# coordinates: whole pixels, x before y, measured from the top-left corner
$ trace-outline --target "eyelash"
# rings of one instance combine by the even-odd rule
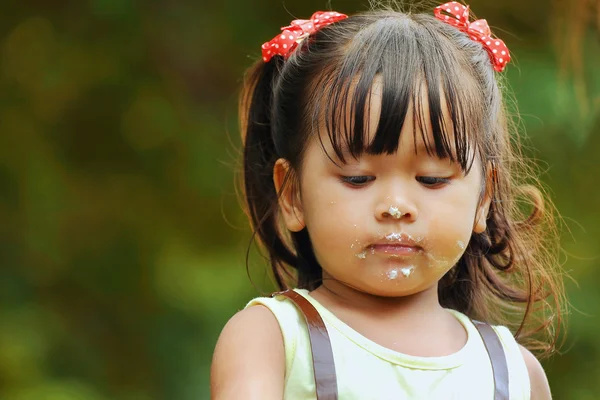
[[[451,178],[431,177],[425,176],[417,177],[417,181],[430,188],[436,188],[446,184],[450,183]],[[371,176],[342,176],[341,178],[343,182],[348,184],[353,187],[361,187],[365,186],[369,182],[375,180],[375,177]]]
[[[363,186],[367,183],[374,180],[376,178],[372,176],[342,176],[341,178],[343,182],[347,183],[352,186],[357,187]]]
[[[443,185],[450,183],[450,178],[434,177],[417,177],[417,180],[421,183],[429,187],[434,187],[436,188]]]

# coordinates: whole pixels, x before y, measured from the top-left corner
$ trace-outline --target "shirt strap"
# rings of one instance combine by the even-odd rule
[[[494,329],[489,324],[477,321],[473,321],[483,340],[491,361],[495,385],[495,391],[494,400],[509,400],[509,377],[506,356],[498,335]]]
[[[319,313],[311,303],[293,290],[285,290],[287,291],[273,293],[272,296],[281,295],[288,297],[294,303],[304,316],[308,328],[313,362],[316,391],[316,396],[318,400],[338,400],[338,395],[336,373],[332,349],[327,329]]]

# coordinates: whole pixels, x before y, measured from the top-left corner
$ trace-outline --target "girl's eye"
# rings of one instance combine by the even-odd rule
[[[432,177],[425,176],[421,176],[416,178],[419,182],[426,186],[431,188],[435,188],[440,187],[446,184],[450,183],[450,178]]]
[[[374,180],[376,178],[373,176],[342,176],[341,178],[343,182],[344,182],[352,186],[356,186],[357,187],[366,185],[369,182]]]

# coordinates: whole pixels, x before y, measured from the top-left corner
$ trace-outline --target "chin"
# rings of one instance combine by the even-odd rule
[[[384,280],[383,282],[380,282],[375,286],[364,290],[374,296],[390,298],[407,297],[424,291],[428,289],[432,286],[432,283],[427,283],[414,279],[410,281],[411,278],[401,278],[397,278]],[[437,285],[437,281],[433,284]]]

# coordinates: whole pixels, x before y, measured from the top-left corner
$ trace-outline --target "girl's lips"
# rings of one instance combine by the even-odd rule
[[[376,253],[382,253],[386,255],[405,256],[409,256],[414,255],[420,252],[422,248],[418,246],[407,245],[401,244],[394,244],[387,243],[383,244],[374,244],[369,247]]]

